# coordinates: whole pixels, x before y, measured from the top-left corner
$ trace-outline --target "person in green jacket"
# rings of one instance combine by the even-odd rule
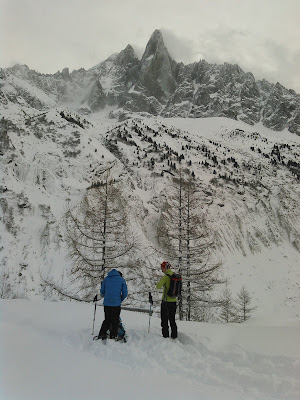
[[[175,319],[176,309],[177,303],[177,298],[172,298],[167,295],[170,285],[170,280],[169,276],[175,273],[171,269],[171,263],[164,261],[161,265],[161,269],[164,275],[156,285],[156,289],[160,289],[163,287],[163,291],[161,307],[161,318],[162,336],[165,338],[169,337],[169,324],[170,322],[171,334],[171,338],[177,338],[177,327]]]

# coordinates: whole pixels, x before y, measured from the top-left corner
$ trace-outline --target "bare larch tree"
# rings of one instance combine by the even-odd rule
[[[228,323],[235,322],[236,320],[236,310],[235,308],[231,290],[229,289],[228,285],[226,285],[223,290],[221,297],[220,315],[219,317],[220,321],[224,323]]]
[[[211,306],[215,303],[208,294],[218,284],[223,283],[218,274],[221,264],[213,261],[212,253],[214,249],[214,243],[213,236],[208,230],[201,206],[201,197],[199,192],[193,179],[183,179],[183,174],[179,171],[179,177],[173,180],[173,184],[168,189],[164,206],[161,215],[158,228],[158,239],[161,246],[166,250],[176,269],[182,274],[183,280],[183,286],[182,297],[179,301],[179,317],[186,320],[199,319],[199,307],[206,306]]]
[[[134,248],[134,240],[131,233],[127,210],[127,204],[122,195],[119,185],[110,178],[107,172],[105,180],[92,188],[88,189],[83,199],[78,205],[66,212],[67,241],[70,257],[73,261],[71,271],[72,280],[77,283],[78,289],[78,293],[83,298],[90,299],[108,271],[113,267],[120,267],[120,260],[126,259]]]
[[[256,308],[255,306],[251,307],[250,305],[251,301],[251,296],[249,292],[244,285],[243,285],[240,292],[238,293],[237,298],[235,301],[236,313],[236,322],[244,322],[249,319],[251,314]]]

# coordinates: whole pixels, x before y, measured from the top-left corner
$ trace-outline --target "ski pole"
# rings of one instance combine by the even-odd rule
[[[150,331],[150,327],[151,311],[151,306],[153,305],[153,301],[152,296],[150,291],[149,293],[149,301],[150,305],[149,314],[149,319],[148,334]]]
[[[95,301],[94,315],[93,322],[93,326],[92,335],[94,335],[94,326],[95,322],[96,308],[96,303]]]

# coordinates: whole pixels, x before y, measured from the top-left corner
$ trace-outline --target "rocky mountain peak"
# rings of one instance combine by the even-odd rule
[[[70,79],[69,67],[68,69],[67,67],[63,69],[62,72],[62,77],[65,79]]]
[[[130,44],[128,44],[125,49],[121,51],[118,55],[116,59],[116,63],[121,66],[126,66],[129,64],[138,60],[133,48]]]
[[[168,51],[164,43],[162,34],[159,30],[155,30],[151,36],[146,46],[146,47],[145,51],[142,57],[142,63],[146,61],[149,57],[154,56],[159,52],[159,53],[164,52],[168,53]]]
[[[20,78],[24,79],[28,79],[28,77],[30,74],[30,72],[34,72],[35,71],[31,71],[27,65],[23,64],[17,64],[10,68],[9,67],[9,71],[14,75]]]
[[[174,77],[173,66],[175,62],[170,56],[164,43],[162,35],[159,30],[155,30],[148,41],[146,48],[141,61],[141,70],[140,81],[144,87],[148,90],[149,94],[151,95],[161,102],[166,103],[170,94],[173,92],[176,86],[176,82]]]
[[[38,104],[40,109],[54,103],[79,102],[90,107],[90,111],[96,111],[107,106],[117,106],[111,116],[122,119],[134,112],[171,117],[187,117],[191,118],[224,117],[243,121],[251,125],[261,122],[265,126],[274,130],[286,129],[300,136],[300,95],[293,90],[285,88],[279,83],[273,84],[265,80],[257,81],[251,72],[245,72],[236,64],[211,64],[203,60],[186,65],[177,62],[170,56],[161,31],[157,29],[152,34],[147,44],[141,61],[136,55],[132,46],[128,45],[121,52],[113,54],[105,60],[86,71],[82,68],[69,74],[68,67],[52,75],[39,73],[29,69],[27,65],[17,65],[0,72],[1,83],[0,102],[6,103],[10,101],[29,105]],[[21,81],[26,80],[26,85]]]

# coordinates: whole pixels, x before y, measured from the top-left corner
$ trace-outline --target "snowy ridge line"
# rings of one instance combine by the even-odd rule
[[[258,124],[279,131],[288,130],[294,134],[299,134],[299,95],[293,90],[285,88],[278,81],[275,85],[265,80],[256,80],[252,72],[244,72],[239,66],[226,63],[224,65],[210,64],[204,60],[191,64],[178,63],[170,55],[164,41],[161,31],[155,30],[149,39],[142,58],[137,57],[133,48],[130,44],[119,53],[115,53],[88,70],[83,68],[69,72],[69,68],[47,75],[31,70],[25,65],[15,65],[1,70],[2,90],[2,103],[6,106],[10,104],[17,104],[23,107],[34,107],[39,110],[60,105],[77,107],[84,115],[94,114],[108,107],[112,108],[111,117],[125,118],[138,110],[139,114],[149,116],[158,115],[166,117],[187,117],[194,118],[221,117],[225,115],[234,120],[239,120],[249,125]]]

